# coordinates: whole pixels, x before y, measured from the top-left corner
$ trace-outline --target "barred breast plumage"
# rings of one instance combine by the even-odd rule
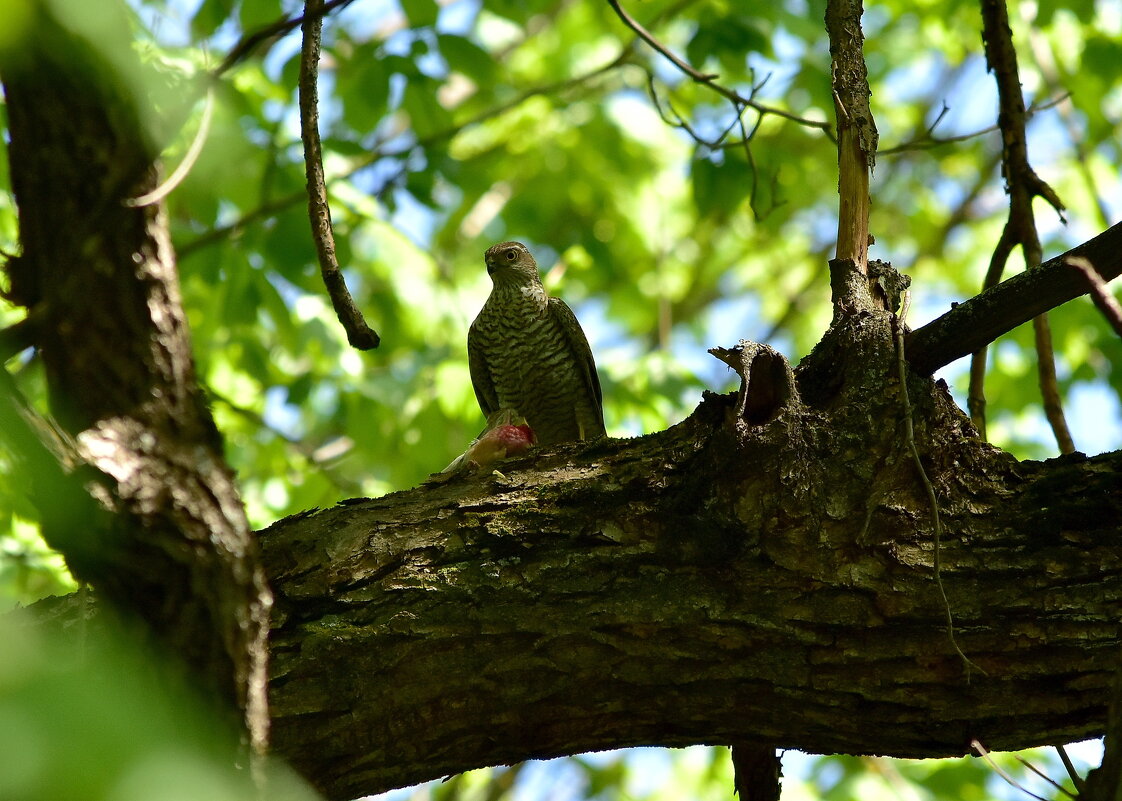
[[[562,300],[548,296],[540,280],[537,265],[527,248],[518,242],[503,242],[487,250],[485,260],[494,285],[491,294],[469,330],[468,349],[471,378],[480,407],[488,418],[501,409],[525,418],[541,445],[594,438],[604,434],[601,391],[591,350],[574,314]]]

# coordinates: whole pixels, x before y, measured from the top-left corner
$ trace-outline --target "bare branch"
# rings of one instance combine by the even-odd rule
[[[805,126],[822,130],[830,140],[834,141],[832,127],[828,122],[808,119],[784,110],[759,103],[717,83],[718,75],[702,73],[672,51],[625,11],[617,0],[608,0],[609,4],[626,26],[636,33],[641,39],[666,58],[691,79],[710,88],[735,104],[753,109],[762,114],[770,114],[784,118]]]
[[[987,365],[988,349],[984,347],[972,355],[970,369],[970,381],[968,393],[968,408],[972,421],[982,437],[986,439],[986,426],[984,385]],[[983,291],[991,288],[999,283],[1007,261],[1016,243],[1012,226],[1007,222],[1002,231],[991,258],[988,270],[983,282]]]
[[[996,79],[1000,107],[998,122],[1003,138],[1003,173],[1010,198],[1008,222],[990,268],[998,278],[1013,244],[1019,244],[1028,269],[1042,262],[1042,253],[1033,213],[1032,199],[1043,196],[1063,218],[1064,206],[1054,191],[1031,169],[1027,154],[1026,115],[1016,55],[1005,0],[983,0],[981,4],[983,23],[983,41],[988,65]],[[1056,376],[1050,326],[1046,319],[1033,323],[1038,360],[1038,374],[1045,414],[1052,428],[1061,452],[1069,453],[1075,450],[1063,411]],[[981,396],[982,387],[972,387],[971,394]]]
[[[1061,785],[1020,755],[1015,754],[1014,758],[1032,772],[1062,793],[1073,799],[1079,797]],[[1062,746],[1057,746],[1057,750],[1062,750]]]
[[[304,24],[308,16],[306,7],[304,15],[297,17],[283,17],[257,30],[242,37],[228,53],[224,60],[212,72],[213,77],[218,77],[247,57],[261,44],[270,40],[274,41]],[[355,0],[331,0],[321,4],[315,12],[316,18],[320,19],[325,15],[338,8],[344,7]]]
[[[937,118],[928,128],[924,135],[888,148],[878,148],[878,156],[888,156],[913,151],[931,149],[945,145],[969,140],[1000,130],[1000,126],[996,124],[968,133],[944,137],[933,137],[933,131],[949,109],[944,105]],[[1060,105],[1071,96],[1065,92],[1059,95],[1039,104],[1034,104],[1025,110],[1025,120],[1030,120],[1036,113],[1053,108]]]
[[[1061,453],[1068,454],[1075,452],[1076,448],[1064,415],[1062,397],[1059,387],[1055,364],[1055,356],[1050,325],[1047,315],[1045,314],[1033,319],[1034,342],[1038,358],[1038,381],[1041,391],[1044,410],[1052,429]]]
[[[1011,786],[1021,791],[1030,797],[1039,801],[1047,801],[1049,800],[1030,791],[1014,779],[993,760],[988,750],[983,746],[979,740],[974,739],[970,742],[974,749],[990,766],[995,772]]]
[[[1122,307],[1110,291],[1106,283],[1089,260],[1078,256],[1073,256],[1065,259],[1065,263],[1070,267],[1080,272],[1086,280],[1091,291],[1091,298],[1118,335],[1122,338]]]
[[[998,337],[1046,311],[1087,293],[1089,289],[1083,275],[1067,266],[1066,261],[1072,257],[1084,257],[1096,266],[1105,281],[1122,274],[1122,223],[1117,223],[1105,232],[1036,268],[1025,271],[962,303],[955,304],[950,311],[907,336],[908,362],[920,373],[928,374],[961,357],[979,350]]]
[[[306,5],[299,85],[301,124],[307,179],[309,213],[323,279],[337,315],[347,334],[349,343],[357,349],[366,350],[378,347],[380,340],[378,335],[368,326],[348,289],[336,258],[329,206],[327,200],[322,161],[322,150],[318,127],[318,94],[317,81],[323,9],[322,0],[307,0]]]
[[[1070,778],[1078,793],[1081,794],[1085,791],[1086,784],[1084,779],[1075,768],[1065,748],[1061,745],[1054,746]]]

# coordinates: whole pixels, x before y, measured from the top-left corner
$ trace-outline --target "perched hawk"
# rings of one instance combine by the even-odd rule
[[[537,264],[525,244],[505,241],[486,250],[485,263],[493,282],[492,292],[470,328],[468,336],[469,367],[474,390],[483,413],[489,418],[501,409],[523,416],[542,446],[604,436],[601,390],[591,350],[575,315],[562,300],[548,296],[540,280]]]

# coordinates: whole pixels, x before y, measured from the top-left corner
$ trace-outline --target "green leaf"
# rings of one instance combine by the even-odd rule
[[[495,61],[492,55],[475,43],[465,37],[445,34],[439,34],[438,39],[439,49],[451,69],[468,77],[480,84],[488,83],[493,80],[496,73]]]
[[[401,0],[401,7],[413,28],[436,26],[439,11],[439,6],[435,0]]]
[[[409,115],[414,134],[422,138],[439,131],[449,130],[452,126],[451,114],[439,104],[436,96],[438,85],[436,81],[422,74],[412,75],[405,89],[402,106]]]
[[[358,57],[347,64],[346,68],[338,71],[337,93],[342,104],[343,118],[352,129],[363,134],[373,131],[387,114],[390,92],[388,64],[380,59],[378,51],[373,46],[363,46]]]
[[[193,36],[198,39],[206,39],[216,32],[218,28],[230,18],[233,10],[233,3],[228,0],[203,0],[191,21],[191,28]]]
[[[715,60],[723,69],[731,72],[734,76],[741,75],[745,69],[745,61],[749,53],[756,52],[766,55],[771,55],[770,38],[754,19],[747,17],[713,15],[702,19],[686,48],[687,58],[695,68],[702,69],[709,59]]]
[[[244,31],[251,32],[284,17],[284,10],[278,0],[241,0],[239,18],[241,26]]]

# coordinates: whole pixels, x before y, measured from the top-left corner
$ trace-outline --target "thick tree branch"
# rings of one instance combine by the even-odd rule
[[[277,748],[331,798],[349,798],[489,764],[638,744],[768,743],[815,752],[874,753],[918,758],[963,754],[974,736],[998,750],[1100,734],[1120,636],[1116,612],[1122,597],[1122,456],[1020,463],[978,439],[943,390],[926,380],[911,378],[919,454],[938,495],[943,525],[942,575],[962,650],[986,672],[966,682],[961,661],[943,631],[945,615],[932,575],[933,546],[927,497],[902,441],[888,316],[863,315],[839,325],[851,356],[840,360],[829,341],[807,359],[794,394],[774,358],[750,360],[751,382],[735,397],[710,397],[682,425],[638,440],[604,441],[509,462],[499,473],[439,484],[290,518],[261,533],[266,562],[279,596],[271,694]]]
[[[962,303],[956,304],[949,312],[909,334],[906,340],[907,358],[917,372],[928,374],[957,359],[977,351],[1001,335],[1047,311],[1087,293],[1090,289],[1084,278],[1064,263],[1070,257],[1083,257],[1095,265],[1104,280],[1109,281],[1122,274],[1122,223],[1118,223],[1089,241],[1047,261],[1037,269],[1028,270]]]
[[[331,798],[348,798],[488,764],[630,745],[769,741],[806,750],[922,757],[963,754],[975,735],[997,750],[1100,734],[1119,634],[1115,611],[1122,596],[1122,550],[1112,532],[1122,519],[1122,461],[1116,456],[1023,465],[963,435],[924,454],[941,489],[947,528],[943,572],[964,650],[988,672],[966,684],[959,659],[942,631],[943,615],[931,574],[931,541],[922,494],[888,426],[883,466],[858,485],[834,478],[854,464],[812,418],[783,418],[735,444],[720,432],[731,407],[715,397],[683,425],[661,435],[510,464],[505,474],[362,501],[279,523],[263,535],[266,557],[281,597],[271,696],[278,748]]]
[[[894,384],[899,381],[888,313],[871,312],[841,319],[794,374],[777,353],[750,343],[722,354],[747,378],[734,396],[709,396],[689,419],[668,431],[637,439],[568,446],[504,463],[503,473],[470,476],[287,518],[261,534],[264,562],[278,597],[273,620],[270,693],[275,748],[331,798],[346,799],[486,765],[639,744],[767,743],[804,750],[923,757],[963,754],[974,737],[996,750],[1100,735],[1122,635],[1116,613],[1122,598],[1122,454],[1021,463],[980,440],[941,386],[912,374],[906,378],[915,416],[914,443],[940,504],[942,577],[962,651],[986,672],[966,683],[962,662],[944,632],[945,611],[933,578],[933,536],[927,492],[912,465]]]

